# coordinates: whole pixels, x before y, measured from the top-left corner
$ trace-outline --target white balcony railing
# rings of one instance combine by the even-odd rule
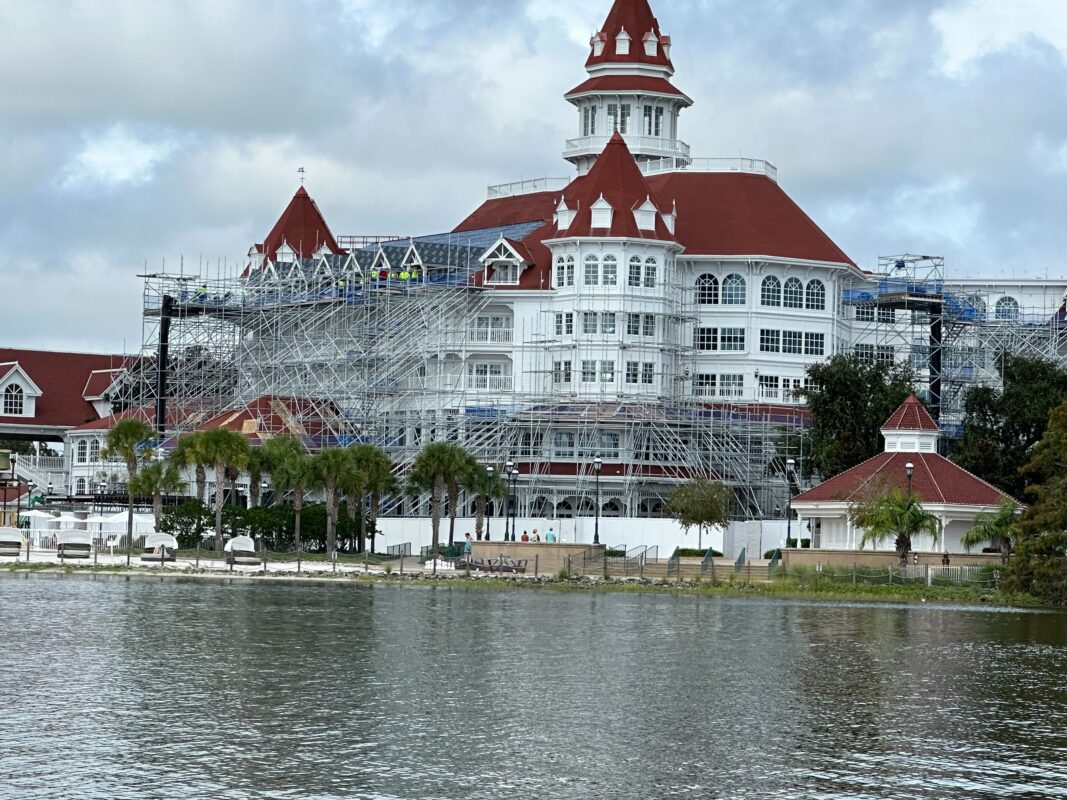
[[[468,330],[468,342],[476,344],[511,344],[514,340],[514,330],[501,328],[476,328]]]
[[[495,199],[546,191],[559,191],[565,188],[574,178],[546,178],[531,179],[488,186],[487,199]]]
[[[513,390],[514,384],[513,376],[481,376],[476,375],[467,377],[467,389],[474,391],[509,392]]]
[[[750,174],[763,175],[777,182],[778,172],[776,166],[764,160],[739,157],[735,158],[695,158],[686,163],[680,163],[675,158],[664,158],[647,161],[638,164],[645,175],[652,175],[667,172],[681,171],[692,172],[736,172]]]
[[[683,141],[652,136],[642,136],[630,134],[624,134],[624,138],[630,150],[637,153],[646,154],[651,152],[683,156],[687,159],[690,155],[690,146]],[[589,136],[565,141],[564,157],[593,154],[597,155],[602,152],[610,140],[611,136]]]

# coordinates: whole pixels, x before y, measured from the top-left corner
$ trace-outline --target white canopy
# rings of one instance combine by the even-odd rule
[[[83,523],[87,521],[72,514],[61,514],[57,517],[52,518],[52,521],[60,523]]]
[[[20,512],[19,516],[23,518],[32,519],[55,519],[51,514],[38,510],[34,509]]]
[[[225,544],[224,549],[227,552],[235,551],[246,552],[256,552],[256,546],[255,542],[251,537],[245,536],[238,536],[231,539]]]
[[[57,533],[56,538],[57,544],[75,544],[92,545],[92,537],[88,532],[76,530],[62,530]]]
[[[84,521],[91,524],[105,524],[113,522],[110,517],[98,514],[98,515],[91,516]]]
[[[164,533],[153,533],[145,536],[145,549],[152,549],[161,546],[176,550],[178,549],[178,543],[176,539],[173,535]]]

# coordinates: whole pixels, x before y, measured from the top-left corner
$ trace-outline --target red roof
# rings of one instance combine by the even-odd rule
[[[487,201],[470,215],[454,229],[454,233],[479,230],[537,221],[551,221],[560,192],[550,192],[546,191],[507,197]]]
[[[616,131],[584,181],[573,183],[563,192],[568,207],[577,211],[571,225],[562,236],[605,236],[653,239],[663,241],[674,241],[675,237],[668,229],[659,212],[663,208],[657,201],[655,194],[638,167],[621,134]],[[592,206],[602,199],[606,200],[613,209],[611,229],[592,227]],[[656,208],[654,231],[643,230],[638,227],[634,211],[649,200]]]
[[[673,65],[663,46],[670,43],[669,38],[662,36],[658,22],[652,12],[648,0],[616,0],[604,24],[595,38],[599,38],[604,44],[602,55],[597,56],[591,53],[586,63],[587,68],[596,65],[612,63],[633,63],[658,65],[673,69]],[[629,54],[620,56],[616,51],[616,38],[624,30],[630,38]],[[651,32],[656,40],[655,56],[648,56],[645,52],[644,38]]]
[[[95,420],[79,426],[74,430],[79,431],[109,430],[119,422],[129,419],[138,419],[154,428],[156,420],[156,407],[154,403],[141,407],[128,409],[108,417]],[[172,401],[168,401],[166,409],[166,427],[170,429],[184,423],[188,423],[193,413],[184,408],[176,406]]]
[[[908,452],[885,452],[793,498],[792,503],[837,502],[867,499],[866,494],[892,487],[906,488],[907,484],[905,464],[913,463],[912,489],[924,503],[978,506],[995,506],[1005,499],[1015,502],[1012,498],[942,456],[935,454]]]
[[[714,173],[678,171],[651,176],[646,181],[663,203],[677,203],[676,239],[684,246],[686,255],[761,255],[849,264],[854,263],[797,205],[774,180],[762,175],[733,172]]]
[[[35,416],[31,418],[0,415],[0,424],[41,426],[67,428],[76,426],[99,417],[92,404],[85,399],[90,378],[95,371],[110,370],[130,364],[134,359],[129,356],[40,351],[0,348],[0,363],[17,362],[43,394],[35,399]]]
[[[324,419],[320,410],[310,399],[264,396],[255,400],[247,406],[217,415],[198,427],[197,431],[224,428],[261,440],[264,434],[271,435],[285,433],[298,436],[318,436],[332,433],[331,426],[332,420]]]
[[[289,245],[300,258],[310,258],[325,245],[335,255],[343,252],[335,239],[317,205],[302,185],[298,190],[262,245],[256,245],[267,258],[273,260],[283,243]]]
[[[939,432],[939,427],[920,400],[913,394],[908,397],[883,426],[881,430],[914,431],[926,431]]]
[[[91,373],[83,390],[83,396],[88,399],[99,398],[103,396],[111,386],[121,375],[124,371],[123,367],[118,369],[96,370]]]
[[[683,98],[691,104],[690,98],[664,78],[646,76],[607,75],[590,78],[564,95],[566,99],[589,93],[617,92],[624,93],[644,93],[676,96]]]

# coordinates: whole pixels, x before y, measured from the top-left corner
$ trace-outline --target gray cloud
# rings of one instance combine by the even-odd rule
[[[337,233],[415,234],[449,229],[482,201],[486,183],[570,172],[558,153],[578,123],[561,93],[582,80],[587,36],[605,16],[610,0],[378,0],[22,3],[0,0],[0,268],[8,280],[2,308],[8,345],[136,349],[140,334],[138,271],[184,260],[188,270],[207,262],[236,270],[250,242],[262,239],[296,187],[296,167],[307,167],[308,185]],[[907,249],[944,253],[954,274],[1062,274],[1063,230],[1058,211],[1067,202],[1067,15],[1052,0],[1018,0],[1009,16],[991,0],[825,0],[652,0],[661,22],[675,42],[676,83],[698,101],[683,117],[683,135],[698,154],[763,156],[779,164],[783,186],[859,263],[870,265],[879,255]]]

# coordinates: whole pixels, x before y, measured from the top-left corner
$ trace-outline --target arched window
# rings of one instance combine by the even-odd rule
[[[998,321],[1017,321],[1019,317],[1019,305],[1017,300],[1009,295],[998,300],[995,307],[995,319]]]
[[[658,261],[654,257],[650,257],[645,260],[644,277],[644,288],[655,288],[657,281]]]
[[[784,285],[783,304],[786,308],[803,308],[804,300],[804,288],[802,282],[795,277],[787,279]]]
[[[782,300],[782,288],[781,283],[777,277],[773,276],[764,277],[761,290],[761,305],[765,306],[776,307],[781,306]]]
[[[566,260],[565,281],[565,285],[569,287],[574,286],[575,278],[575,260],[574,256],[568,256]]]
[[[640,287],[642,276],[642,261],[640,256],[635,256],[630,257],[628,269],[628,278],[627,283],[628,287]]]
[[[821,280],[812,280],[807,284],[805,301],[807,310],[825,310],[826,302],[826,291],[825,286]]]
[[[75,495],[86,495],[86,478],[77,478],[75,485]]]
[[[89,445],[89,459],[90,463],[96,463],[99,461],[100,453],[100,441],[94,438]]]
[[[554,283],[556,288],[562,288],[565,284],[565,260],[562,256],[556,257],[555,266],[555,278]]]
[[[590,254],[585,257],[584,266],[584,283],[588,286],[597,286],[600,282],[600,260],[598,256],[594,254]]]
[[[717,305],[719,302],[719,284],[718,280],[715,276],[708,274],[703,274],[697,278],[696,287],[697,303],[703,305]]]
[[[722,304],[727,305],[745,305],[747,301],[747,288],[745,279],[740,274],[730,274],[724,278],[722,286]]]
[[[3,402],[3,411],[4,415],[22,415],[24,412],[24,397],[22,387],[13,383],[7,386],[4,391]]]
[[[609,286],[615,286],[617,282],[618,261],[615,255],[607,255],[603,258],[601,281],[602,285]]]
[[[78,442],[76,450],[76,459],[77,463],[86,463],[88,450],[88,442],[83,439]]]

